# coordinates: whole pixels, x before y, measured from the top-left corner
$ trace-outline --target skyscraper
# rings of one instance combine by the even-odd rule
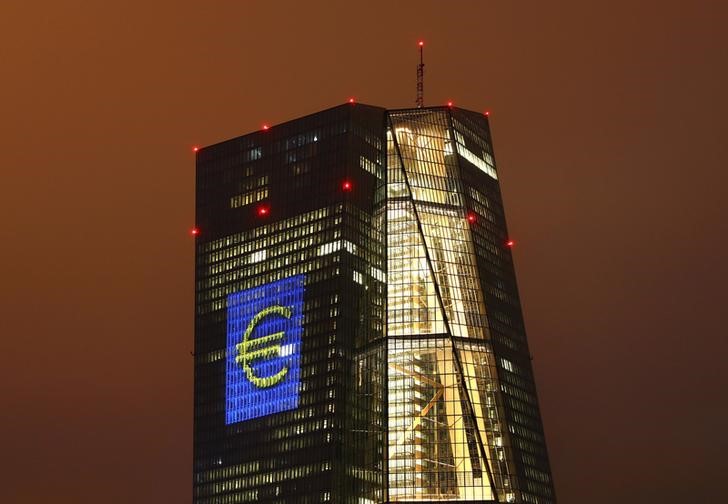
[[[198,150],[197,157],[197,198],[194,439],[194,502],[216,504],[256,501],[285,503],[488,502],[551,503],[555,501],[487,119],[484,115],[452,107],[395,110],[350,103]]]

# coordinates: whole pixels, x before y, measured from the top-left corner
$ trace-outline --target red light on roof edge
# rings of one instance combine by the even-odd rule
[[[420,47],[424,46],[424,41],[419,41],[418,44]]]
[[[199,151],[199,147],[198,146],[194,146],[192,149],[195,153]]]
[[[472,212],[468,212],[467,217],[468,222],[470,223],[474,223],[477,219],[477,218],[476,214]]]
[[[258,216],[262,216],[260,217],[266,216],[268,215],[270,210],[268,206],[263,205],[258,207],[257,212]]]
[[[267,130],[269,129],[269,125],[265,124],[263,124],[262,128],[263,130]]]
[[[452,107],[453,106],[453,102],[452,101],[448,101],[447,104],[448,107]]]
[[[490,111],[485,111],[484,114],[485,116],[489,116],[490,115]]]
[[[194,227],[190,230],[190,234],[193,236],[195,236],[199,235],[199,228],[195,227]]]
[[[355,103],[355,100],[352,96],[350,99],[349,97],[348,103],[353,104]]]
[[[343,191],[348,192],[352,191],[353,187],[352,181],[346,180],[344,182],[343,180],[342,186],[341,186]]]
[[[514,240],[509,240],[506,242],[506,246],[511,247],[513,247],[515,244]]]

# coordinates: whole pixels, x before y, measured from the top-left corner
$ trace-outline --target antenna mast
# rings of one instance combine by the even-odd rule
[[[417,108],[421,108],[424,106],[423,89],[424,71],[423,50],[424,42],[420,40],[418,44],[420,55],[420,63],[417,68],[417,87],[416,104]]]

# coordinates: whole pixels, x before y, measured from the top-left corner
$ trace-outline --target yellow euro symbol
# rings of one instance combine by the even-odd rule
[[[251,334],[259,322],[264,318],[271,315],[279,315],[289,319],[292,314],[290,308],[278,305],[274,305],[266,308],[257,313],[250,322],[244,334],[242,342],[236,345],[237,355],[235,359],[237,363],[241,365],[249,381],[259,388],[269,388],[281,382],[288,372],[288,367],[284,366],[279,372],[274,375],[263,378],[256,376],[251,365],[254,360],[275,357],[279,356],[281,347],[280,342],[284,336],[284,332],[278,332],[251,340]],[[276,341],[277,345],[269,346],[265,345]]]

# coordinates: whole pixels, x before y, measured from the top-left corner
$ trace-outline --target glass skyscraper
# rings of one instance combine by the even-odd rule
[[[518,294],[487,117],[458,108],[438,107],[396,110],[350,103],[198,150],[197,154],[194,451],[194,503],[219,504],[259,501],[281,503],[495,502],[554,503],[555,499]]]

